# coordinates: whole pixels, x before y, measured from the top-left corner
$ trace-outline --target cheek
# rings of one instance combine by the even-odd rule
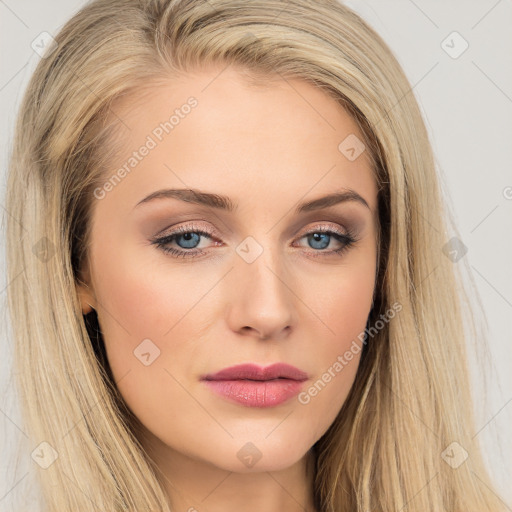
[[[367,244],[360,250],[353,252],[343,263],[324,270],[321,276],[315,275],[302,281],[302,296],[309,307],[319,317],[322,336],[325,340],[321,345],[331,354],[342,349],[365,328],[369,313],[372,305],[375,286],[375,276],[376,268],[375,261],[376,253],[371,245]]]
[[[214,286],[218,277],[207,274],[196,280],[197,274],[192,271],[180,271],[164,263],[140,264],[145,261],[136,254],[130,256],[127,250],[122,258],[113,259],[104,254],[98,254],[96,270],[94,275],[99,319],[109,363],[116,381],[120,380],[119,387],[128,402],[133,399],[143,401],[143,393],[150,395],[160,390],[168,389],[170,377],[164,368],[173,373],[177,366],[185,371],[191,371],[192,355],[201,336],[203,314],[201,308],[206,306],[205,292]]]
[[[363,347],[364,334],[372,302],[375,283],[375,253],[368,251],[345,267],[333,272],[332,279],[321,279],[323,293],[319,293],[319,280],[303,281],[302,296],[311,310],[316,313],[320,321],[314,322],[317,328],[317,339],[322,341],[305,347],[309,358],[317,372],[298,397],[299,408],[310,423],[314,438],[319,438],[333,422],[346,399],[354,381],[358,368]],[[315,335],[311,329],[309,338],[314,341]],[[307,289],[317,292],[306,294]]]
[[[192,434],[196,425],[202,425],[202,436],[205,428],[214,429],[218,427],[213,421],[209,425],[203,409],[191,398],[190,382],[197,372],[197,361],[201,361],[201,354],[204,350],[203,335],[206,318],[205,309],[208,303],[204,294],[213,287],[219,278],[206,271],[197,280],[198,274],[192,270],[182,271],[164,264],[148,267],[127,258],[124,262],[119,260],[110,265],[106,263],[96,275],[97,280],[102,283],[98,297],[101,304],[98,313],[109,364],[118,388],[126,403],[143,425],[165,438],[169,445]],[[177,413],[187,413],[181,415],[187,426],[176,420]],[[197,418],[201,421],[190,421],[186,418]]]
[[[171,265],[165,261],[148,261],[134,250],[132,254],[115,260],[105,257],[95,274],[95,287],[100,309],[102,313],[101,318],[107,344],[133,349],[145,339],[160,340],[164,338],[168,340],[173,338],[173,334],[182,327],[182,320],[187,320],[197,314],[197,305],[204,301],[206,292],[214,286],[219,277],[209,272],[203,272],[200,279],[190,266],[182,271],[177,264]]]

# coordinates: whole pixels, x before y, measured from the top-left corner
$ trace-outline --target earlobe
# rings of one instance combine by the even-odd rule
[[[76,286],[78,296],[81,306],[82,314],[85,315],[89,314],[92,310],[96,309],[96,303],[94,295],[91,289],[87,284],[80,280],[78,280]]]

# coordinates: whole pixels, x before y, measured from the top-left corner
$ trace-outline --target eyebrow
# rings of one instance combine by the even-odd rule
[[[236,210],[237,206],[229,197],[212,193],[205,192],[195,189],[163,189],[152,193],[137,203],[136,207],[157,199],[172,198],[221,210],[232,212]],[[357,202],[371,210],[366,200],[360,195],[352,189],[346,189],[315,199],[300,203],[295,209],[295,214],[314,211],[332,206],[340,203],[351,202]]]

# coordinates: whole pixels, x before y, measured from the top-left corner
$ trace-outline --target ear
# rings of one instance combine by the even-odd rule
[[[94,309],[96,309],[96,300],[92,286],[89,286],[90,279],[78,278],[76,284],[76,289],[80,302],[83,315],[87,315]]]

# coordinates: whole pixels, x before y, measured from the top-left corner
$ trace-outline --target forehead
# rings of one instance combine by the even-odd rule
[[[116,101],[112,106],[113,120],[118,124],[115,144],[119,147],[118,155],[105,175],[106,179],[124,165],[129,172],[114,192],[118,195],[123,191],[126,200],[135,205],[146,194],[168,186],[215,191],[236,198],[248,198],[247,191],[260,202],[274,197],[273,192],[281,193],[283,202],[299,195],[312,197],[341,186],[364,192],[371,209],[375,211],[376,190],[368,153],[364,150],[354,159],[352,149],[361,150],[363,137],[357,123],[335,99],[319,88],[299,78],[284,78],[274,75],[265,83],[260,76],[256,82],[232,68],[214,68],[194,72],[159,81]],[[144,149],[145,156],[135,155]]]

